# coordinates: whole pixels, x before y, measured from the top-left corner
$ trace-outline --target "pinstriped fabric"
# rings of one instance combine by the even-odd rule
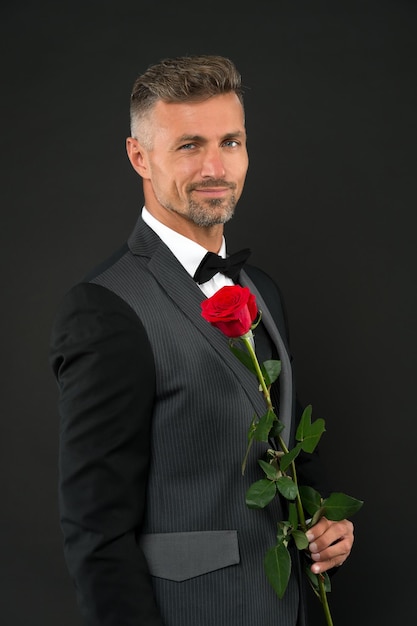
[[[146,330],[155,358],[157,389],[152,425],[152,461],[149,473],[147,509],[143,532],[151,535],[170,532],[192,532],[212,530],[238,530],[240,563],[179,582],[160,577],[152,581],[165,626],[296,626],[299,596],[297,571],[292,578],[283,600],[279,600],[268,583],[263,568],[263,554],[275,543],[276,523],[283,515],[278,498],[262,512],[247,509],[244,496],[249,484],[263,476],[256,461],[266,451],[264,444],[254,444],[244,478],[240,469],[246,446],[247,429],[254,413],[264,412],[264,403],[254,378],[231,353],[223,335],[201,317],[201,292],[165,246],[140,219],[138,230],[129,242],[132,249],[92,281],[116,293],[134,309]]]
[[[291,420],[293,413],[293,395],[292,372],[289,356],[284,343],[269,311],[261,295],[254,284],[244,272],[242,272],[242,284],[248,286],[256,296],[258,305],[262,311],[263,316],[263,320],[271,334],[272,339],[276,345],[282,369],[279,379],[281,404],[280,406],[279,417],[284,426],[282,437],[288,447],[289,443],[291,430]]]

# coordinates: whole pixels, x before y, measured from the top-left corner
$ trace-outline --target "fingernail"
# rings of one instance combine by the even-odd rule
[[[306,536],[309,542],[313,541],[314,539],[314,534],[310,532],[308,532],[307,531]]]
[[[314,564],[312,567],[312,571],[316,574],[320,573],[320,566],[318,564]]]
[[[314,553],[318,552],[317,545],[314,541],[313,543],[310,543],[309,548],[310,552]]]

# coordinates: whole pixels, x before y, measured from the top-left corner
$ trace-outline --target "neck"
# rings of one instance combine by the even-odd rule
[[[168,227],[200,245],[210,252],[218,253],[221,247],[224,228],[224,224],[217,224],[212,226],[206,227],[199,226],[177,213],[161,208],[157,211],[152,205],[150,206],[145,202],[146,208],[153,217]]]

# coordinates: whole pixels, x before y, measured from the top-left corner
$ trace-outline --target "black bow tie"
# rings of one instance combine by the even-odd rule
[[[207,252],[196,271],[193,278],[199,284],[205,283],[213,277],[218,272],[222,273],[234,280],[236,280],[242,267],[251,254],[251,249],[244,249],[224,258],[212,252]]]

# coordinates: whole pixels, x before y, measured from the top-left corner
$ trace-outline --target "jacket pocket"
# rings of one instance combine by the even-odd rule
[[[157,577],[175,581],[182,581],[239,563],[239,552],[237,530],[222,530],[220,531],[203,531],[145,534],[141,536],[140,544],[147,560],[151,575]]]

